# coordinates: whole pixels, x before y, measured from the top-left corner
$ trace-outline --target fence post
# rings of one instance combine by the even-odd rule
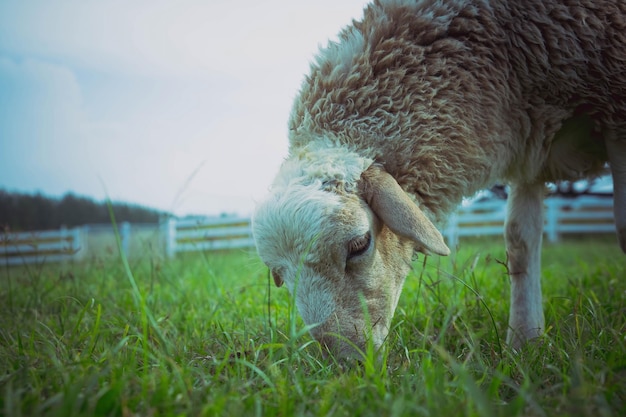
[[[120,230],[121,248],[125,256],[128,257],[129,255],[129,246],[131,230],[130,229],[130,224],[127,222],[123,222],[121,225]]]
[[[546,199],[546,206],[547,207],[546,214],[546,218],[545,229],[547,240],[552,243],[557,242],[559,238],[558,231],[558,224],[559,202],[554,199]]]
[[[457,247],[459,238],[458,235],[458,212],[456,211],[449,216],[448,221],[447,227],[445,232],[445,236],[448,241],[448,246],[452,249]]]
[[[72,259],[76,260],[80,259],[81,255],[80,250],[81,252],[81,232],[80,234],[81,228],[79,227],[75,227],[70,230],[71,240],[70,251]]]
[[[61,242],[61,250],[63,251],[67,250],[71,252],[73,248],[73,246],[69,235],[68,230],[66,225],[61,225],[59,234],[59,238]],[[38,244],[34,245],[38,247]],[[39,251],[39,248],[37,248],[37,251]]]
[[[165,239],[165,248],[167,258],[172,258],[175,256],[176,248],[176,218],[169,218],[164,222],[163,227],[163,235]]]
[[[79,259],[83,259],[87,256],[88,250],[88,244],[89,232],[90,228],[89,225],[84,225],[81,227],[77,227],[77,235],[80,236],[79,243],[77,247],[78,252],[76,257]]]

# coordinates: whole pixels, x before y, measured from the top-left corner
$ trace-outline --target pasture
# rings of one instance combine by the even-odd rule
[[[286,290],[273,288],[266,269],[252,251],[210,252],[180,255],[170,260],[154,253],[128,260],[110,253],[75,264],[14,267],[0,266],[0,416],[211,416],[216,415],[251,416],[617,416],[626,415],[626,258],[619,250],[614,238],[578,238],[544,245],[543,282],[547,332],[542,341],[515,353],[502,343],[506,333],[509,287],[501,238],[462,241],[453,257],[417,258],[399,304],[389,339],[379,355],[368,349],[360,366],[344,366],[322,355],[319,345],[307,334]]]

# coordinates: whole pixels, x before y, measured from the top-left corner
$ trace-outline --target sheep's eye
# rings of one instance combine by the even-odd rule
[[[283,285],[284,281],[279,271],[273,270],[272,269],[271,273],[276,286],[276,287],[280,287]]]
[[[371,241],[371,236],[370,232],[368,232],[361,236],[355,238],[349,241],[348,246],[348,259],[361,255],[366,252],[370,245]]]

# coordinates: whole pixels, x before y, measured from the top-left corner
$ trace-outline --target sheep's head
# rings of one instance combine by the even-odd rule
[[[312,174],[301,175],[311,161],[292,158],[278,175],[279,181],[268,199],[257,207],[253,220],[253,231],[259,255],[269,268],[277,286],[285,284],[293,296],[298,310],[307,325],[316,325],[311,331],[312,335],[331,352],[343,358],[359,357],[357,349],[363,349],[371,336],[374,347],[378,348],[386,338],[405,278],[410,269],[414,251],[447,255],[449,251],[439,232],[389,174],[376,165],[367,166],[354,179],[333,175],[325,179]]]

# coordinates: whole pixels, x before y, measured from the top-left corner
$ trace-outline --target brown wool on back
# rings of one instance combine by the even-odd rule
[[[566,119],[581,113],[589,114],[599,131],[625,129],[626,81],[620,74],[625,70],[626,2],[590,1],[591,9],[580,8],[581,2],[570,2],[571,6],[549,1],[526,1],[473,1],[441,2],[377,1],[366,9],[363,19],[342,31],[338,41],[321,50],[295,101],[289,125],[292,152],[322,135],[362,152],[379,162],[439,220],[459,204],[461,199],[498,180],[532,180],[543,175],[546,180],[573,179],[569,173],[544,171],[554,135]],[[594,150],[590,158],[595,161],[579,177],[596,173],[605,160],[602,150]]]

